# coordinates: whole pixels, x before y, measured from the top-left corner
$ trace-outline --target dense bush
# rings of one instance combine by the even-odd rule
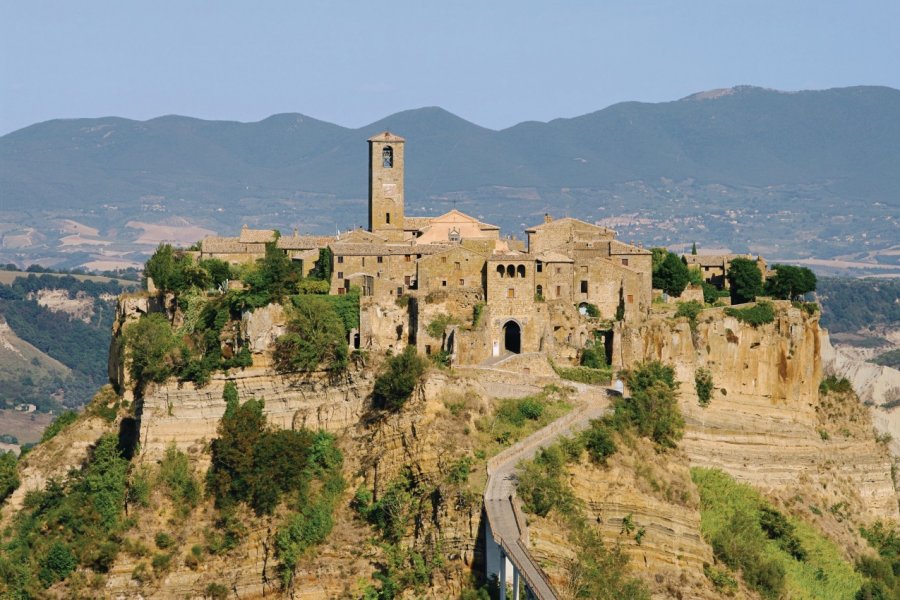
[[[714,384],[711,373],[708,369],[700,367],[695,371],[695,387],[698,398],[699,404],[704,407],[708,406],[711,400]]]
[[[659,448],[672,448],[683,435],[684,421],[678,406],[677,395],[678,384],[675,380],[673,367],[655,361],[638,364],[634,369],[622,373],[631,392],[631,397],[615,399],[611,423],[618,429],[633,428],[639,436],[651,438]]]
[[[606,361],[606,356],[605,349],[602,344],[596,343],[589,343],[581,352],[580,361],[580,365],[586,367],[596,369],[603,369],[608,368]]]
[[[161,383],[172,374],[181,363],[181,355],[178,348],[179,344],[165,315],[158,313],[152,313],[124,326],[125,362],[131,377],[139,389],[151,382]]]
[[[159,469],[159,478],[165,487],[167,493],[178,513],[182,516],[187,516],[198,504],[200,497],[200,486],[191,469],[190,462],[187,456],[172,444],[167,448]]]
[[[107,433],[98,440],[81,469],[71,471],[64,483],[51,478],[43,491],[28,493],[24,506],[16,516],[0,557],[0,586],[7,598],[43,597],[40,589],[67,577],[79,565],[104,573],[113,563],[118,547],[116,542],[124,525],[122,514],[125,502],[129,463],[120,454],[117,435]]]
[[[321,367],[334,373],[344,370],[347,366],[349,354],[346,329],[342,320],[332,304],[321,296],[297,296],[287,324],[287,333],[277,338],[273,356],[276,370],[282,373],[291,372],[311,372]]]
[[[593,461],[599,464],[605,464],[608,457],[612,456],[617,451],[612,432],[605,422],[599,420],[591,421],[591,426],[582,435],[582,439],[585,447],[589,455]]]
[[[13,492],[18,488],[20,481],[17,471],[17,458],[15,454],[11,452],[0,452],[0,504]]]
[[[564,514],[574,509],[577,501],[563,476],[565,466],[568,461],[568,457],[560,445],[555,445],[541,450],[533,461],[526,462],[516,475],[518,481],[517,492],[523,503],[525,510],[540,516],[547,516],[552,509]]]
[[[847,378],[843,377],[839,378],[834,375],[829,375],[820,382],[819,391],[822,394],[833,393],[848,393],[853,391],[851,383]]]
[[[744,308],[739,308],[725,307],[725,314],[736,318],[740,321],[749,324],[754,327],[764,324],[774,322],[775,316],[774,306],[769,302],[758,302],[755,306]]]
[[[388,359],[383,369],[376,379],[373,392],[373,403],[376,408],[396,411],[403,407],[410,397],[427,369],[427,362],[417,355],[415,347],[407,346],[401,353]]]
[[[562,367],[554,365],[554,370],[561,379],[594,385],[601,385],[610,384],[612,377],[612,369],[608,367],[604,368],[593,368],[585,366],[571,367]]]

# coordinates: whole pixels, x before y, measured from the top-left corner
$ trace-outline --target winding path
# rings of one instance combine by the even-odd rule
[[[506,581],[506,558],[513,564],[513,598],[518,599],[517,583],[520,574],[532,595],[540,600],[557,600],[558,596],[544,573],[528,550],[527,526],[518,504],[516,493],[515,469],[520,462],[531,458],[541,449],[550,445],[560,437],[585,429],[591,420],[603,415],[609,404],[608,397],[614,390],[581,384],[573,384],[578,391],[579,404],[574,410],[539,430],[490,459],[487,465],[488,479],[484,495],[484,502],[489,528],[487,554],[491,554],[491,540],[495,545],[494,551],[499,550],[499,575],[501,582]],[[505,586],[501,584],[501,599],[505,598]]]

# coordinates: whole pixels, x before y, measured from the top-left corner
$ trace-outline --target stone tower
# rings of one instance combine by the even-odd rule
[[[404,139],[385,131],[369,139],[369,231],[384,236],[390,241],[399,241],[403,240],[404,226]]]

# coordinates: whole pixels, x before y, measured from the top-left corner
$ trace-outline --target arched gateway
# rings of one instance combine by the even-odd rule
[[[521,352],[521,326],[515,321],[510,319],[503,327],[504,352],[507,352],[517,354]]]

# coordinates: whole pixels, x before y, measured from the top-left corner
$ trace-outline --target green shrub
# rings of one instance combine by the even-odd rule
[[[737,582],[726,570],[717,568],[705,563],[704,566],[704,573],[718,590],[724,592],[731,596],[737,589]]]
[[[17,471],[17,457],[13,452],[0,452],[0,504],[13,492],[19,487],[20,481]]]
[[[277,338],[273,355],[276,370],[281,373],[294,372],[311,372],[323,365],[326,369],[335,372],[343,370],[348,365],[348,352],[347,333],[342,320],[332,303],[319,296],[299,296],[294,299],[294,306],[286,327],[287,333]]]
[[[165,315],[157,313],[142,316],[136,321],[126,325],[123,330],[123,336],[125,351],[125,361],[137,389],[141,390],[150,382],[162,383],[181,365],[182,352],[178,348],[179,344]]]
[[[41,568],[39,572],[39,578],[44,587],[48,587],[54,583],[63,580],[74,570],[77,565],[77,561],[75,556],[69,547],[60,542],[54,542],[50,547],[48,552],[41,562]]]
[[[502,422],[519,427],[523,425],[527,420],[539,420],[544,410],[544,406],[540,399],[536,397],[530,396],[516,399],[512,398],[502,400],[498,407],[496,414],[498,419]]]
[[[769,538],[775,540],[783,550],[792,556],[797,560],[802,561],[806,560],[806,553],[795,533],[794,526],[777,510],[767,507],[760,507],[760,526]]]
[[[832,392],[837,393],[849,393],[853,391],[852,384],[848,379],[843,377],[839,378],[834,375],[829,375],[820,382],[819,390],[820,394],[827,394]]]
[[[68,426],[77,420],[78,412],[70,410],[60,413],[43,432],[40,443],[45,443],[57,435]]]
[[[605,348],[596,344],[590,344],[583,349],[581,353],[580,362],[580,366],[596,369],[607,369],[608,367],[606,360]]]
[[[554,370],[561,379],[583,383],[594,385],[601,385],[610,384],[612,377],[612,370],[609,368],[591,368],[586,366],[570,367],[559,367],[554,364]]]
[[[768,302],[759,302],[755,306],[744,308],[739,308],[725,307],[725,314],[737,318],[739,321],[747,323],[755,327],[764,324],[773,322],[775,318],[774,306]]]
[[[703,305],[697,301],[693,300],[686,302],[677,303],[676,318],[683,317],[688,318],[691,323],[695,323],[698,315],[703,309]]]
[[[699,404],[704,407],[708,406],[711,400],[714,384],[711,373],[708,369],[700,367],[695,371],[695,387]]]
[[[470,474],[472,463],[472,458],[465,456],[452,463],[448,470],[447,479],[450,483],[458,485],[465,483],[468,479]]]
[[[613,404],[613,416],[607,421],[617,429],[633,428],[639,436],[651,438],[659,448],[673,448],[683,435],[684,423],[677,401],[677,391],[678,385],[675,380],[673,368],[657,361],[638,364],[634,369],[622,373],[631,391],[631,396],[627,398],[617,398]]]
[[[330,293],[330,281],[310,278],[304,278],[299,281],[297,285],[298,294],[310,294],[325,295]]]
[[[585,431],[582,435],[585,447],[593,461],[600,464],[605,464],[608,457],[613,455],[618,450],[612,438],[612,432],[602,421],[596,420],[591,422],[591,427]]]
[[[376,408],[394,411],[400,410],[410,398],[425,372],[427,365],[426,361],[417,355],[415,347],[407,346],[399,355],[389,358],[385,366],[375,381],[373,392],[373,403]]]
[[[652,284],[654,288],[662,290],[672,297],[679,297],[687,286],[689,282],[690,278],[689,270],[686,264],[675,254],[667,251],[665,257],[657,268],[653,269],[652,280]]]
[[[177,449],[172,442],[167,448],[159,469],[159,479],[163,484],[178,513],[183,517],[190,513],[192,509],[196,507],[200,498],[200,486],[192,472],[189,459],[185,454]]]
[[[447,327],[458,323],[458,320],[444,312],[435,316],[432,321],[427,324],[426,331],[430,337],[437,339],[442,339],[446,332]]]
[[[163,550],[169,548],[174,545],[175,539],[166,532],[158,532],[154,538],[155,543],[158,548]]]
[[[543,517],[548,515],[551,510],[556,510],[563,514],[575,508],[576,500],[562,475],[567,459],[566,454],[557,446],[551,446],[540,451],[533,461],[526,462],[519,470],[516,475],[518,481],[517,492],[523,503],[524,510]]]
[[[212,600],[224,600],[228,598],[229,594],[229,589],[225,585],[217,583],[209,583],[205,590],[205,595],[207,596]]]

